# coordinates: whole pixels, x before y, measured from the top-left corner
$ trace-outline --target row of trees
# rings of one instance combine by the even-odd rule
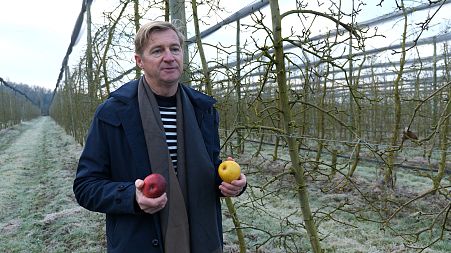
[[[34,118],[47,113],[46,109],[49,106],[45,102],[48,97],[49,92],[44,89],[37,87],[33,88],[27,85],[21,84],[15,84],[7,82],[0,77],[0,130],[16,125],[20,123]]]
[[[260,1],[269,3],[269,12],[257,11],[247,19],[236,20],[236,32],[228,33],[237,35],[234,44],[228,45],[218,41],[213,45],[200,37],[200,26],[205,20],[198,10],[207,10],[210,15],[223,10],[221,1],[191,1],[186,7],[184,1],[148,1],[130,0],[115,2],[116,6],[104,12],[102,24],[95,24],[90,17],[91,8],[89,0],[87,6],[87,41],[86,52],[75,66],[65,69],[64,81],[57,91],[51,107],[50,115],[82,144],[95,109],[113,90],[126,81],[141,76],[140,70],[134,67],[132,46],[134,34],[145,19],[180,20],[185,36],[188,30],[194,30],[196,44],[185,48],[186,69],[184,81],[218,99],[218,108],[221,114],[221,125],[224,153],[242,154],[247,141],[270,143],[274,146],[273,159],[278,161],[280,146],[288,147],[289,171],[284,171],[269,182],[276,182],[291,177],[293,188],[299,201],[303,222],[313,252],[321,252],[323,247],[318,232],[318,213],[310,209],[308,179],[339,173],[350,186],[363,158],[379,162],[383,178],[381,186],[387,195],[380,200],[392,203],[389,194],[396,186],[396,165],[413,157],[425,157],[423,167],[432,169],[424,174],[431,179],[431,191],[427,194],[442,193],[447,202],[434,221],[444,221],[445,226],[431,226],[446,232],[446,218],[450,211],[449,182],[445,177],[450,166],[449,159],[451,103],[451,86],[448,47],[446,41],[429,43],[433,48],[433,56],[423,56],[419,43],[434,15],[412,24],[409,16],[418,6],[406,6],[404,1],[397,1],[392,17],[401,23],[398,47],[368,53],[365,44],[383,36],[373,27],[359,25],[356,20],[365,4],[354,0],[348,9],[334,1],[323,3],[321,10],[301,1],[293,3],[288,10],[281,11],[278,0]],[[229,198],[226,202],[233,219],[242,253],[246,250],[243,229]],[[419,5],[437,14],[446,1],[425,2]],[[392,210],[381,211],[381,223],[386,225],[398,210],[395,205]],[[313,36],[317,23],[329,24],[329,31],[321,36]],[[351,157],[338,168],[336,158],[341,155]],[[315,151],[314,158],[306,156],[306,150]],[[302,29],[286,24],[302,24]],[[187,6],[191,7],[189,17],[185,12]],[[389,49],[399,60],[392,59]],[[436,240],[444,239],[443,232]],[[417,132],[417,138],[410,134]],[[376,3],[369,7],[376,8]]]

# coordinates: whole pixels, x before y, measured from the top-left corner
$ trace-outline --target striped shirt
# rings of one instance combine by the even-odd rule
[[[176,117],[176,96],[169,97],[165,97],[161,96],[155,94],[155,97],[159,106],[159,109],[161,118],[165,132],[166,136],[166,140],[168,147],[169,152],[175,172],[177,173],[177,140]]]

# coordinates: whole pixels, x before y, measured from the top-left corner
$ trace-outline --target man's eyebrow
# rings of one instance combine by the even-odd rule
[[[160,44],[156,45],[150,46],[150,49],[159,48],[166,47],[162,44]],[[177,43],[172,43],[174,44],[170,44],[169,47],[176,47],[174,46],[179,47],[181,48],[181,45]]]
[[[159,48],[163,46],[161,45],[153,45],[148,48],[151,50],[157,48]]]

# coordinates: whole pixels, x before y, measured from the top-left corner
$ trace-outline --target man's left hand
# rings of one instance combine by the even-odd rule
[[[240,178],[236,180],[234,180],[230,183],[225,182],[223,181],[219,187],[220,190],[222,194],[226,197],[234,197],[240,195],[246,185],[247,182],[246,177],[243,173],[241,173]]]

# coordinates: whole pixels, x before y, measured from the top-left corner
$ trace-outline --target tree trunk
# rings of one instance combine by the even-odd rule
[[[196,42],[198,49],[202,67],[202,71],[204,78],[203,77],[203,82],[206,86],[206,93],[210,95],[212,95],[212,88],[208,66],[205,55],[201,39],[199,27],[199,23],[197,11],[197,4],[196,0],[192,0],[191,3],[192,4],[193,18],[194,25],[196,38]]]
[[[183,0],[169,0],[169,8],[172,22],[174,23],[178,23],[177,27],[178,26],[185,38],[187,38],[187,30],[185,10],[185,1]],[[184,55],[184,70],[181,79],[182,82],[188,84],[190,83],[190,75],[191,75],[189,67],[189,55],[188,46],[186,42],[183,49]]]
[[[407,22],[407,14],[405,9],[403,0],[401,2],[401,8],[403,12],[404,20],[404,27],[402,36],[401,49],[401,54],[399,71],[396,78],[394,82],[394,121],[393,125],[392,134],[388,155],[387,164],[386,168],[384,172],[384,181],[387,186],[394,188],[395,181],[393,180],[394,166],[397,150],[396,152],[396,148],[398,143],[398,138],[400,126],[401,111],[401,107],[400,94],[399,88],[404,69],[406,54]]]
[[[317,151],[315,159],[316,163],[316,169],[318,169],[322,151],[324,147],[325,127],[325,113],[323,112],[319,112],[319,116],[317,129],[318,135],[318,142]],[[319,102],[320,108],[325,109],[325,102],[327,87],[327,77],[329,74],[329,64],[327,64],[326,67],[326,71],[324,74],[324,80],[322,88],[322,95]]]
[[[97,105],[96,104],[97,101],[96,96],[96,90],[97,90],[95,82],[94,84],[93,71],[93,57],[92,42],[92,38],[91,33],[92,33],[91,10],[91,1],[87,1],[86,11],[86,15],[87,19],[86,18],[87,30],[87,37],[86,60],[86,71],[88,86],[88,90],[90,101],[90,108],[92,108]]]
[[[140,22],[141,16],[139,12],[139,0],[134,0],[134,19],[135,33],[137,33],[140,27]],[[141,70],[139,67],[136,67],[135,70],[135,79],[139,79],[141,76],[142,75]],[[168,0],[164,1],[167,2],[167,1]]]
[[[291,113],[289,102],[284,56],[283,42],[282,38],[281,29],[282,29],[280,12],[278,2],[277,0],[270,0],[270,5],[272,20],[272,27],[274,46],[276,71],[280,102],[280,109],[283,119],[283,126],[287,140],[289,152],[298,191],[298,196],[300,203],[306,230],[312,247],[313,252],[317,253],[321,252],[320,241],[317,232],[317,230],[310,207],[306,179],[304,173],[304,169],[301,165],[299,154],[299,149],[297,141],[294,135],[294,122]]]
[[[446,103],[443,114],[444,118],[443,123],[439,124],[440,128],[440,135],[439,139],[440,143],[440,158],[437,175],[433,179],[433,189],[437,190],[440,186],[440,184],[444,176],[445,176],[447,159],[447,152],[449,145],[449,140],[448,135],[450,131],[450,126],[449,128],[451,113],[451,85],[447,92],[448,101]],[[445,46],[445,55],[444,59],[446,76],[446,81],[449,83],[451,79],[449,75],[449,63],[448,54]]]
[[[236,74],[235,83],[237,98],[237,115],[238,125],[240,126],[244,125],[243,115],[244,113],[242,106],[241,81],[241,58],[240,35],[240,20],[237,20],[236,43]],[[239,154],[243,154],[244,152],[244,139],[241,131],[237,131],[237,153]]]

